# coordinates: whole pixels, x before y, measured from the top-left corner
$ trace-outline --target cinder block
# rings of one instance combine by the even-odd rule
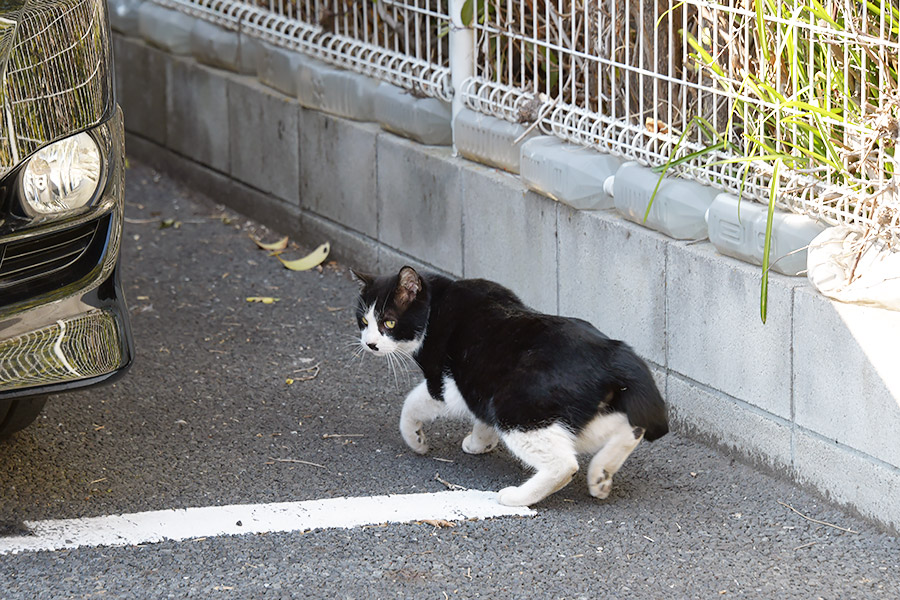
[[[900,532],[900,487],[900,472],[895,468],[799,429],[795,434],[794,478],[798,483],[812,487],[836,503],[850,506],[864,516],[884,525],[896,532]]]
[[[411,266],[421,272],[441,274],[447,276],[454,277],[454,275],[432,265],[379,244],[378,259],[378,266],[377,273],[382,274],[396,274],[404,266]]]
[[[669,246],[667,269],[667,323],[668,367],[692,380],[700,382],[787,420],[791,419],[791,360],[792,291],[797,284],[787,277],[772,273],[769,277],[767,322],[762,324],[760,316],[760,269],[732,259],[722,259],[710,244],[692,245],[674,242]]]
[[[231,165],[231,175],[240,181],[264,192],[273,194],[292,205],[299,206],[299,129],[300,109],[296,101],[271,90],[252,79],[236,76],[228,76],[228,95]]]
[[[222,172],[228,172],[230,164],[229,149],[229,122],[227,92],[227,80],[218,72],[188,60],[175,58],[169,61],[168,113],[167,128],[167,140],[169,148],[202,164]]]
[[[378,136],[378,180],[379,241],[406,254],[418,257],[425,262],[457,276],[462,276],[462,193],[459,162],[452,159],[448,148],[433,147],[427,148],[392,135],[384,134]]]
[[[332,245],[329,260],[337,260],[347,265],[375,274],[380,274],[379,263],[379,256],[380,250],[376,241],[331,221],[306,211],[302,211],[300,223],[301,223],[302,238],[310,247],[328,241]]]
[[[290,235],[294,240],[301,239],[300,218],[300,209],[295,206],[290,206],[275,197],[235,181],[230,175],[213,170],[192,160],[186,160],[183,156],[140,137],[127,135],[126,142],[129,155],[159,171],[163,172],[187,186],[207,196],[211,201],[225,205],[263,224],[284,235]]]
[[[792,427],[790,423],[770,414],[742,403],[728,396],[698,385],[670,372],[666,388],[666,398],[669,414],[670,428],[724,449],[733,454],[744,458],[756,465],[777,473],[789,473],[792,465]]]
[[[168,54],[150,46],[139,40],[114,34],[113,38],[116,66],[116,84],[117,102],[123,107],[125,126],[127,131],[144,137],[162,145],[166,145],[168,112],[167,107],[168,72],[167,65],[171,59]]]
[[[463,170],[464,275],[468,278],[479,277],[493,280],[509,287],[528,305],[538,310],[552,314],[557,314],[557,259],[556,224],[558,203],[532,192],[527,192],[518,178],[495,170],[474,165]]]
[[[303,126],[300,133],[301,153],[300,169],[301,173],[301,203],[302,207],[372,238],[377,238],[376,136],[380,130],[376,125],[349,121],[314,111],[303,109]]]
[[[897,342],[900,338],[900,313],[881,309],[834,302],[805,286],[795,294],[793,351],[795,419],[798,424],[830,439],[900,467],[900,353],[897,349]]]
[[[660,365],[666,364],[666,282],[665,278],[668,241],[664,236],[628,222],[611,212],[578,211],[561,205],[559,212],[559,314],[579,317],[591,322],[608,336],[625,341],[641,356]]]
[[[660,367],[649,361],[648,366],[650,370],[658,389],[665,400],[668,395],[668,374],[664,367]]]

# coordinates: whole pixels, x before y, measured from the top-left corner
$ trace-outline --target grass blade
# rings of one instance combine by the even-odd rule
[[[767,316],[767,303],[768,281],[772,231],[776,196],[778,185],[778,173],[780,160],[774,163],[774,169],[771,183],[764,244],[764,251],[762,269],[760,308],[761,320],[765,324]]]

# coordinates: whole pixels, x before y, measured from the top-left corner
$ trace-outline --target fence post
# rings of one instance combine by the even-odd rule
[[[453,135],[453,155],[457,156],[455,128],[456,117],[463,107],[461,95],[462,86],[466,79],[474,75],[474,31],[462,21],[462,10],[466,0],[450,0],[449,6],[451,23],[449,39],[450,48],[449,65],[451,76],[451,84],[454,91],[451,108],[451,124]],[[473,3],[477,0],[467,0]]]

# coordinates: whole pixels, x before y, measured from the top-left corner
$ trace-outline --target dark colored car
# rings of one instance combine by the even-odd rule
[[[38,416],[49,394],[108,381],[131,365],[133,350],[129,320],[117,273],[123,222],[124,139],[122,114],[115,103],[108,19],[105,0],[0,0],[0,287],[0,440],[25,427]]]

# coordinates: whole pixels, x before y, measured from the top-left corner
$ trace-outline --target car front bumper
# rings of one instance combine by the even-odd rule
[[[134,354],[129,318],[118,275],[118,265],[124,215],[124,145],[121,112],[117,111],[113,118],[98,127],[98,136],[108,141],[107,177],[94,211],[60,224],[0,235],[0,399],[48,394],[107,381],[130,367]]]

